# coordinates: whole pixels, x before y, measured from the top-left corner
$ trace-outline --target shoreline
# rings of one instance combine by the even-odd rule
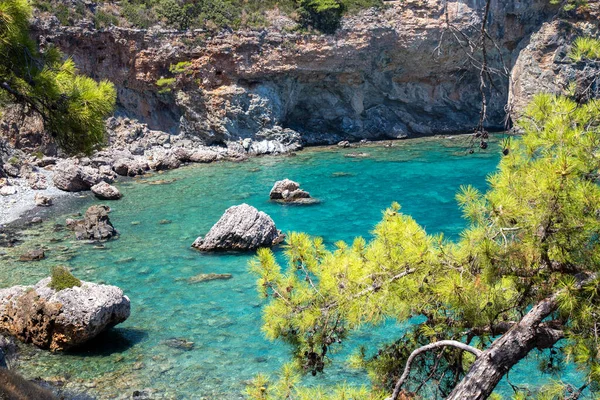
[[[26,178],[11,178],[12,184],[18,188],[17,194],[9,196],[0,196],[0,232],[4,231],[17,232],[33,224],[32,219],[38,217],[44,219],[49,215],[66,212],[74,206],[79,200],[94,196],[91,191],[69,192],[58,189],[51,180],[55,172],[40,167],[39,171],[47,177],[48,188],[43,190],[35,190],[30,188]],[[473,135],[469,133],[462,133],[453,135],[421,135],[413,137],[363,142],[349,142],[344,147],[338,144],[320,145],[309,145],[297,150],[284,153],[266,154],[248,154],[248,157],[240,160],[224,159],[214,161],[208,164],[218,164],[224,162],[244,162],[250,158],[261,157],[288,157],[298,152],[323,149],[338,150],[358,149],[368,147],[390,147],[397,143],[416,140],[465,139]],[[53,201],[53,205],[46,207],[36,206],[34,199],[36,194],[51,196]],[[119,183],[134,179],[136,177],[119,176],[115,182]],[[199,164],[192,162],[183,163],[177,169],[192,165]],[[150,170],[149,174],[155,174],[159,171]]]

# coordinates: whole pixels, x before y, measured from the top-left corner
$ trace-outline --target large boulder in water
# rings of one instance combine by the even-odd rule
[[[126,320],[130,314],[130,300],[119,287],[84,282],[80,285],[58,291],[50,287],[51,278],[45,278],[33,286],[16,286],[0,290],[0,332],[14,336],[23,342],[30,343],[42,348],[57,351],[67,349],[81,344],[93,338],[103,331]]]
[[[219,220],[210,230],[204,238],[198,237],[191,246],[201,251],[248,251],[257,249],[261,247],[270,247],[279,243],[284,239],[284,235],[276,227],[272,219],[266,214],[247,204],[241,204],[241,205],[230,207]]]
[[[103,181],[91,187],[91,190],[97,198],[104,200],[119,200],[122,196],[119,190],[115,187]]]
[[[110,221],[108,215],[110,208],[103,205],[94,205],[87,209],[84,220],[67,220],[67,226],[75,232],[76,240],[106,240],[118,234],[118,233]]]
[[[284,179],[276,182],[270,192],[270,199],[278,202],[307,204],[319,202],[318,200],[311,197],[309,193],[301,189],[300,188],[298,183],[288,179]]]

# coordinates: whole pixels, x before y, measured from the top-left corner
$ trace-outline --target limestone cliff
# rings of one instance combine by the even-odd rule
[[[462,32],[476,34],[485,0],[448,1],[447,16],[441,0],[408,0],[388,3],[384,9],[367,11],[343,20],[341,28],[335,35],[306,35],[275,28],[263,31],[225,32],[215,35],[200,31],[184,32],[114,28],[95,30],[86,26],[62,27],[50,19],[36,21],[38,39],[43,46],[53,42],[73,58],[83,72],[97,78],[108,78],[117,85],[119,106],[122,112],[148,123],[151,128],[177,133],[182,132],[196,136],[206,143],[219,143],[240,138],[294,140],[295,132],[299,132],[305,144],[329,143],[344,139],[375,139],[470,131],[476,126],[479,116],[480,100],[478,71],[472,66],[458,36],[447,29],[447,22]],[[528,39],[556,10],[548,6],[548,1],[492,0],[490,31],[498,46],[491,55],[493,65],[500,70],[501,57],[509,69]],[[509,88],[509,77],[498,76],[490,100],[487,127],[501,129],[504,125]],[[160,94],[156,83],[161,78],[177,78],[171,92]],[[183,61],[188,62],[184,72],[176,74],[169,71],[170,66]]]

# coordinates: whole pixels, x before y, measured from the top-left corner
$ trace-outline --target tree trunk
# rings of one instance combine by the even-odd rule
[[[507,332],[495,341],[490,348],[481,354],[473,364],[466,375],[457,385],[446,400],[487,399],[501,379],[511,368],[528,354],[532,349],[537,348],[541,349],[551,347],[559,340],[563,338],[563,332],[546,326],[541,322],[557,308],[555,295],[542,301],[535,306],[516,324]]]

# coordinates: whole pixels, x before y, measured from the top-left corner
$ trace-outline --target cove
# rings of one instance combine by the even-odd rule
[[[25,346],[19,370],[24,376],[67,381],[71,388],[102,398],[128,398],[133,391],[148,388],[155,398],[190,398],[223,399],[241,398],[246,382],[259,373],[275,373],[289,358],[289,349],[280,343],[266,341],[261,332],[261,301],[254,286],[256,277],[247,272],[251,254],[202,254],[189,248],[195,238],[206,233],[228,207],[245,202],[269,214],[282,232],[301,231],[323,238],[329,246],[339,240],[351,241],[356,236],[369,237],[383,210],[395,201],[430,233],[444,232],[446,237],[455,239],[465,224],[454,198],[460,186],[470,184],[485,190],[487,175],[494,170],[499,159],[497,145],[470,155],[468,138],[458,137],[421,139],[394,142],[393,148],[376,145],[358,149],[310,148],[291,156],[263,157],[240,163],[225,162],[213,165],[196,165],[118,184],[125,198],[115,202],[101,202],[88,195],[77,202],[76,209],[66,214],[55,215],[41,227],[24,232],[25,242],[0,259],[0,287],[33,283],[47,275],[51,265],[65,264],[82,280],[107,283],[121,287],[131,300],[132,310],[130,319],[80,350],[63,354],[52,354]],[[112,208],[111,221],[120,233],[120,238],[104,243],[103,247],[75,242],[70,231],[56,231],[54,223],[62,223],[74,212],[83,212],[93,203],[109,204]],[[322,203],[309,206],[291,206],[269,202],[268,193],[274,182],[284,178],[295,180]],[[344,350],[334,356],[334,364],[322,375],[304,379],[307,385],[332,385],[345,380],[353,384],[369,384],[364,371],[350,369],[343,363],[349,352]],[[392,321],[377,330],[365,329],[354,334],[348,345],[363,344],[373,350],[378,343],[398,337],[404,328]],[[18,263],[18,254],[37,244],[48,246],[47,259],[37,263]],[[234,275],[230,280],[192,283],[188,279],[201,273],[226,273]],[[515,370],[533,384],[537,373],[534,366]],[[367,153],[366,157],[345,157],[349,153]],[[178,340],[194,343],[177,349]]]

